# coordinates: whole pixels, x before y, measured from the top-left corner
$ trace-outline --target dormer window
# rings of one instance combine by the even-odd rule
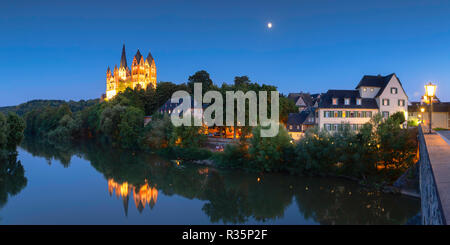
[[[338,103],[338,99],[336,98],[332,98],[332,103],[333,105],[337,105]]]
[[[356,100],[356,104],[359,105],[361,105],[361,98],[357,98]]]
[[[345,98],[344,101],[345,105],[350,105],[350,98]]]
[[[391,87],[391,94],[397,94],[398,92],[397,88],[393,87],[392,89]]]
[[[374,90],[374,88],[370,88],[370,91],[373,92]]]
[[[363,89],[364,92],[367,92],[367,88],[365,86]]]

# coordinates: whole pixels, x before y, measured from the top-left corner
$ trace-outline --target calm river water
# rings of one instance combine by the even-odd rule
[[[403,224],[410,218],[417,214],[420,208],[419,200],[396,195],[385,194],[365,191],[355,183],[340,179],[300,177],[278,174],[251,174],[242,172],[218,170],[213,168],[169,161],[154,155],[115,151],[88,144],[68,147],[61,146],[51,147],[27,141],[18,150],[17,159],[12,159],[9,163],[0,163],[0,224]]]

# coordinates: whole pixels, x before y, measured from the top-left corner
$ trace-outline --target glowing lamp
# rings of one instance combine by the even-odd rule
[[[425,85],[426,95],[426,96],[430,97],[431,100],[434,97],[436,89],[436,85],[435,85],[430,82],[429,84]]]
[[[429,134],[433,133],[432,132],[432,115],[433,105],[432,107],[433,98],[435,95],[436,89],[436,85],[435,85],[430,82],[429,84],[425,85],[426,95],[429,99],[430,108],[429,113]]]

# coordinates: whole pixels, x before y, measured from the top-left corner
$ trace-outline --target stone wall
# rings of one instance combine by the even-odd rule
[[[422,225],[445,225],[445,220],[439,195],[437,189],[435,179],[431,165],[425,140],[422,129],[419,125],[419,150],[420,158],[419,162],[420,166],[420,183],[421,201]]]

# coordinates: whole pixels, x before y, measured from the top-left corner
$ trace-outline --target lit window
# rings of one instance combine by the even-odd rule
[[[361,105],[361,99],[359,97],[356,101],[357,106],[358,105]]]
[[[391,88],[391,94],[397,94],[398,92],[397,88],[393,88],[395,87]]]
[[[337,105],[338,103],[338,99],[337,98],[333,98],[332,101],[332,103],[333,105]]]
[[[374,90],[374,88],[370,88],[370,91],[373,92]]]
[[[366,92],[367,90],[367,88],[363,88],[363,91]]]
[[[349,98],[345,98],[344,103],[345,101],[345,105],[349,105],[350,103],[350,99]]]

